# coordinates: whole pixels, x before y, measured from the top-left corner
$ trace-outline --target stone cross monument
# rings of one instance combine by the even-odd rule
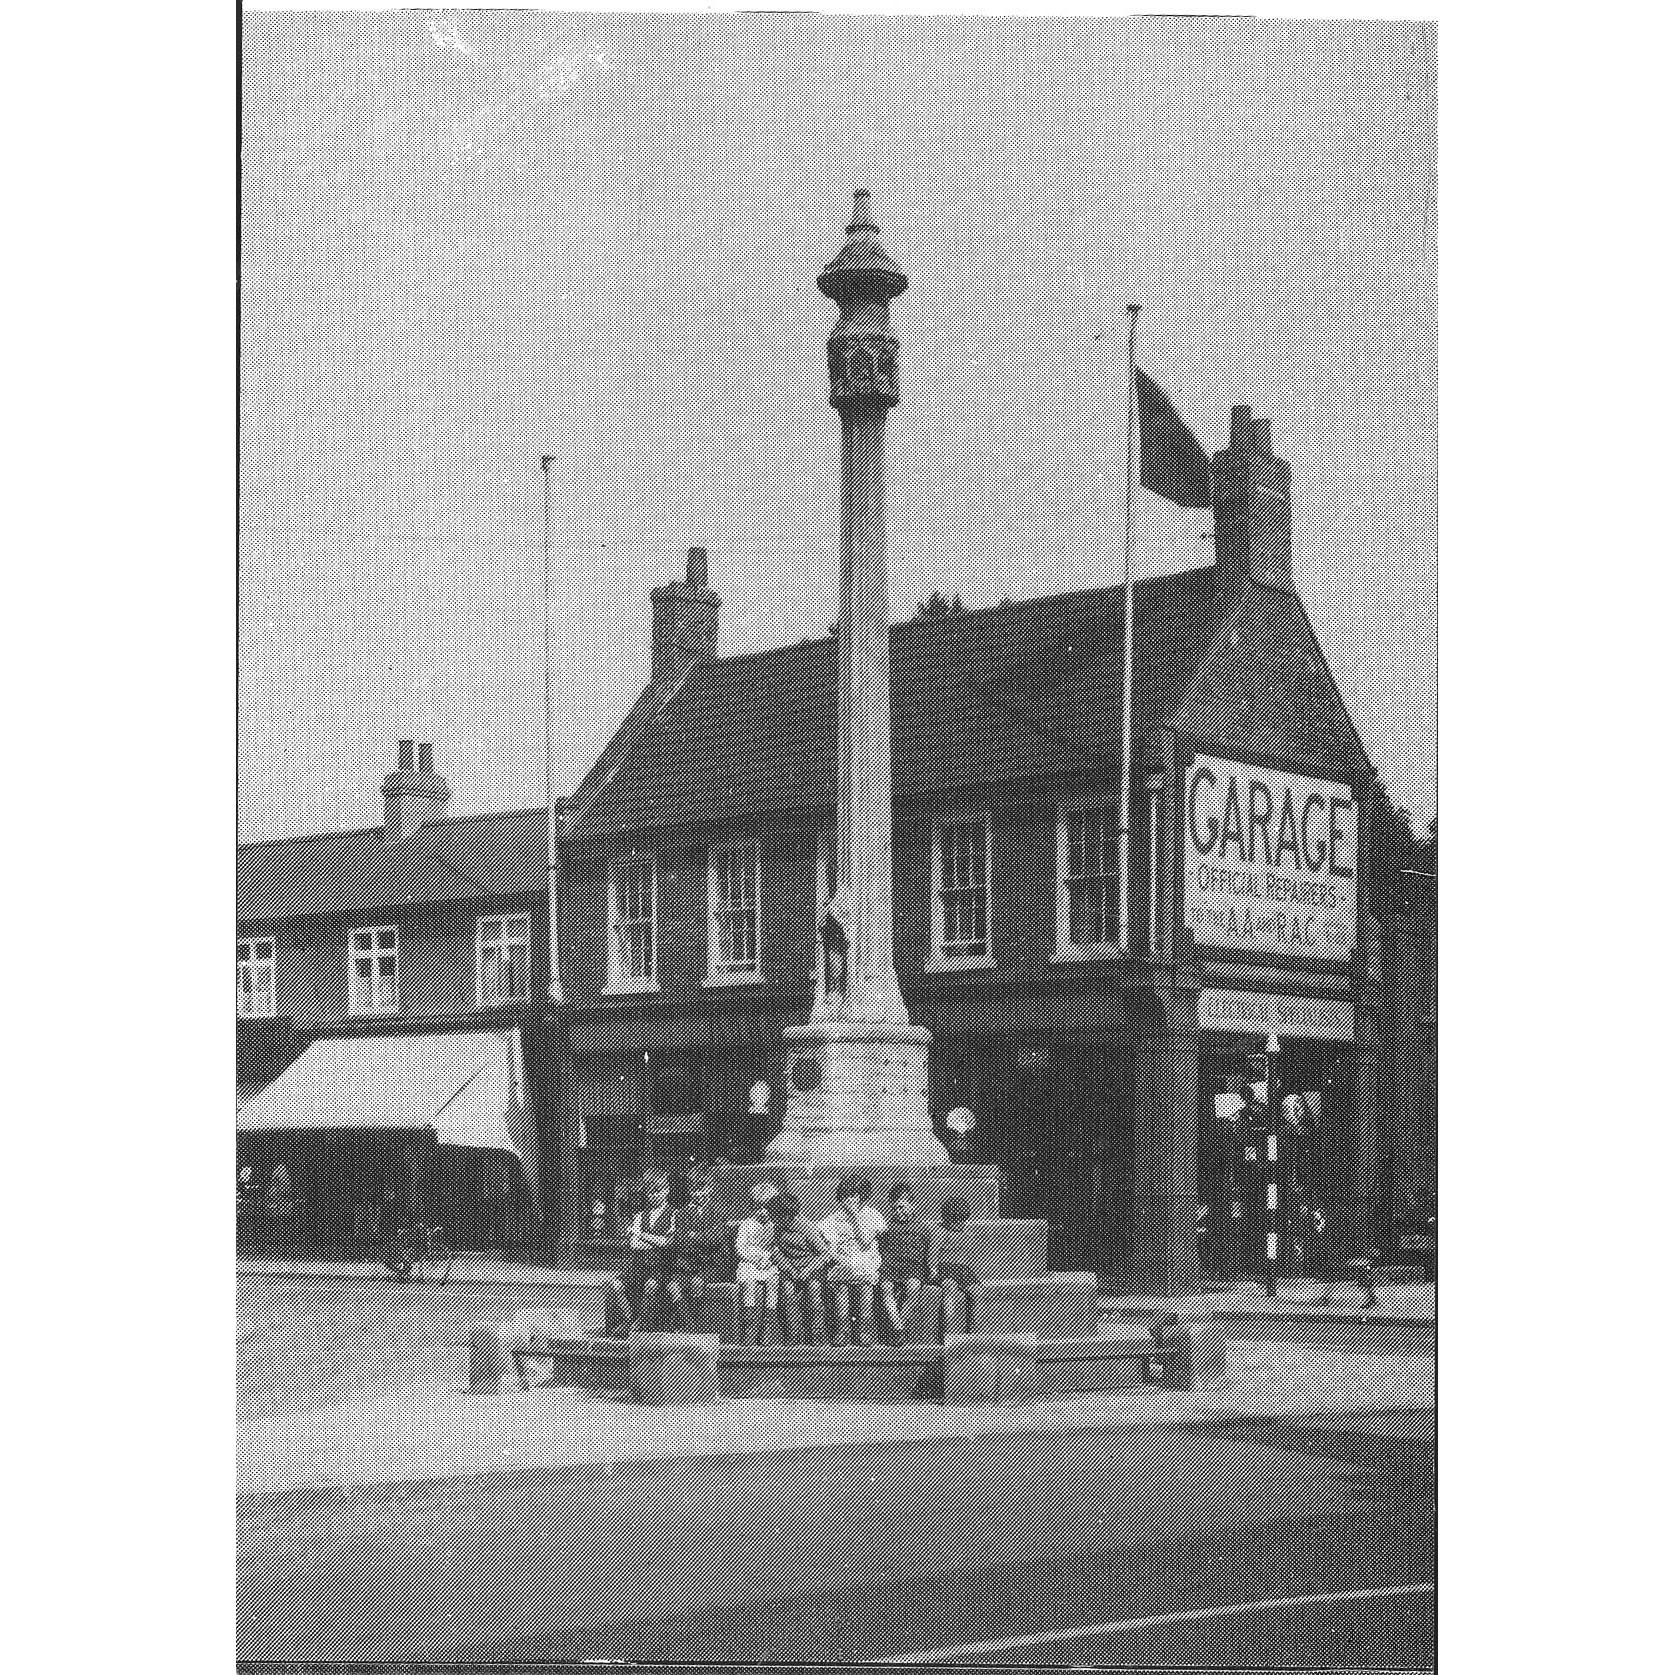
[[[833,857],[835,877],[821,925],[822,979],[810,1024],[788,1028],[789,1090],[784,1128],[766,1148],[769,1163],[947,1169],[950,1159],[931,1126],[927,1092],[928,1031],[909,1022],[893,963],[888,579],[885,558],[884,436],[888,409],[897,404],[897,340],[890,326],[889,301],[905,289],[907,278],[880,246],[867,192],[860,191],[845,245],[816,281],[841,312],[828,340],[831,396],[841,423],[840,598],[837,638],[842,799]]]

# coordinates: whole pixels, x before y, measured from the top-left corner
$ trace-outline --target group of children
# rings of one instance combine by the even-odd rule
[[[969,1204],[958,1197],[944,1201],[936,1226],[920,1219],[909,1186],[899,1182],[888,1192],[886,1216],[869,1204],[870,1183],[859,1174],[838,1181],[834,1213],[817,1223],[805,1214],[799,1199],[767,1180],[755,1184],[751,1211],[733,1230],[715,1219],[708,1176],[695,1174],[685,1207],[671,1209],[667,1173],[652,1169],[643,1179],[642,1207],[630,1226],[629,1244],[634,1266],[629,1287],[639,1325],[681,1326],[693,1319],[698,1285],[729,1270],[738,1282],[743,1343],[763,1344],[772,1322],[784,1341],[873,1343],[906,1341],[906,1316],[921,1285],[941,1287],[942,1311],[937,1337],[949,1328],[970,1330],[974,1276],[967,1266],[943,1259],[948,1237],[971,1213]]]

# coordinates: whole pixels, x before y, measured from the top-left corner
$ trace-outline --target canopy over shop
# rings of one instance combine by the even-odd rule
[[[539,1199],[538,1155],[526,1090],[520,1034],[514,1031],[332,1037],[316,1040],[276,1079],[251,1097],[237,1113],[241,1176],[254,1194],[270,1230],[362,1241],[388,1237],[392,1215],[440,1219],[454,1229],[501,1233]]]

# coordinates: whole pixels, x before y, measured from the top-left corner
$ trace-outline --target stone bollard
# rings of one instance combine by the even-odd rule
[[[639,1401],[652,1405],[679,1405],[703,1403],[718,1399],[721,1393],[719,1369],[720,1339],[716,1334],[698,1335],[645,1333],[634,1332],[628,1338],[628,1375],[632,1392]]]
[[[1224,1376],[1226,1365],[1226,1340],[1220,1325],[1210,1321],[1177,1322],[1153,1329],[1158,1343],[1159,1384],[1166,1388],[1181,1390],[1208,1388]]]
[[[1013,1402],[1038,1400],[1042,1390],[1038,1335],[1026,1333],[979,1333],[975,1334],[950,1334],[945,1345],[944,1376],[944,1400],[950,1402]]]
[[[468,1336],[468,1390],[474,1394],[497,1394],[516,1386],[515,1370],[507,1350],[506,1327],[494,1324],[471,1326]]]

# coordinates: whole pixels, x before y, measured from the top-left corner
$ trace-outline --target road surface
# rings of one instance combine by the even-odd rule
[[[1433,1666],[1434,1511],[1430,1412],[1297,1422],[1213,1420],[1131,1429],[995,1435],[888,1445],[869,1439],[767,1455],[509,1470],[446,1482],[242,1497],[239,1508],[239,1654],[246,1659],[508,1662],[545,1658],[772,1665],[853,1662],[1423,1669]],[[253,1280],[241,1286],[240,1395],[244,1412],[315,1407],[349,1391],[436,1373],[471,1318],[500,1316],[532,1298],[313,1280]]]

